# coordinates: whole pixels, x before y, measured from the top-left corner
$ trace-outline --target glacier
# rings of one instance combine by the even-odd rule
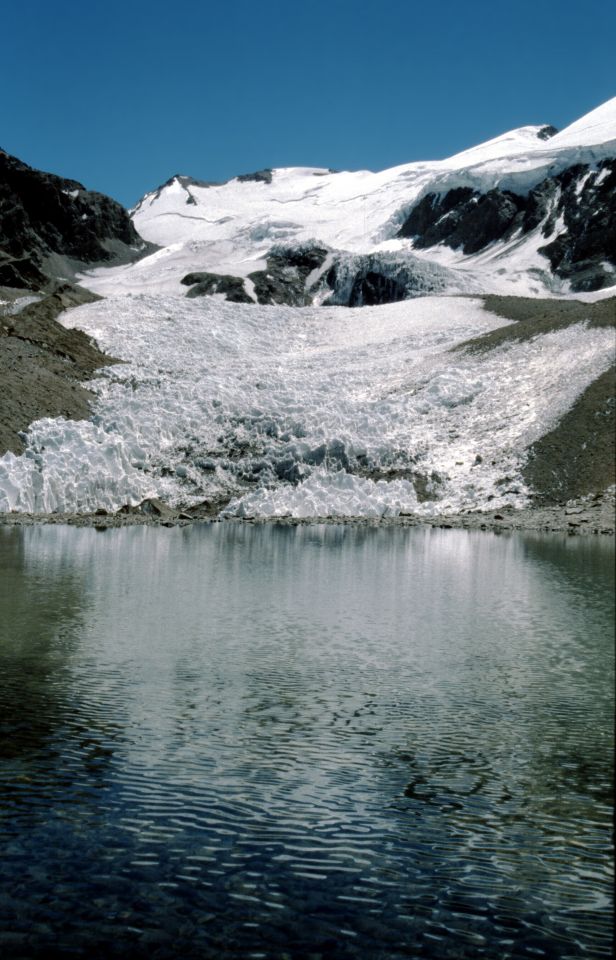
[[[263,307],[228,303],[218,297],[194,300],[148,295],[111,297],[64,313],[64,324],[82,329],[125,363],[104,369],[93,385],[97,397],[91,421],[41,420],[30,427],[26,454],[0,458],[0,510],[38,513],[112,511],[154,496],[176,505],[212,500],[227,504],[224,515],[239,517],[395,516],[411,512],[419,515],[524,505],[529,495],[520,474],[526,448],[555,424],[591,380],[602,374],[612,359],[613,331],[580,324],[526,341],[513,341],[487,352],[451,351],[467,340],[509,323],[487,312],[479,300],[467,297],[426,297],[378,307]]]
[[[91,386],[96,395],[90,420],[42,419],[27,430],[25,454],[0,457],[0,510],[43,514],[110,512],[156,497],[176,507],[212,502],[229,518],[395,516],[411,513],[420,516],[525,506],[531,497],[522,474],[529,447],[556,426],[589,385],[614,363],[614,330],[581,322],[478,352],[464,343],[510,323],[483,308],[482,293],[567,298],[571,284],[550,271],[541,227],[500,240],[471,255],[442,243],[424,249],[399,231],[422,198],[460,188],[525,192],[580,165],[574,191],[583,191],[590,170],[596,188],[613,175],[600,164],[616,159],[616,97],[559,133],[537,126],[520,128],[445,160],[408,164],[377,173],[287,167],[214,185],[179,175],[143,198],[132,212],[133,223],[144,240],[161,248],[134,262],[86,270],[79,282],[105,299],[69,310],[60,319],[65,326],[82,329],[122,363],[103,369]],[[200,296],[198,276],[229,279],[226,290],[241,288],[243,302],[229,302],[218,283],[203,282],[210,295]],[[393,290],[392,301],[368,307],[371,276]],[[577,301],[588,302],[615,295],[616,286],[576,294]],[[301,306],[274,299],[286,276]],[[274,306],[255,302],[257,285],[271,286]],[[568,230],[562,215],[551,224],[551,241]],[[604,274],[610,281],[614,267],[606,260]]]

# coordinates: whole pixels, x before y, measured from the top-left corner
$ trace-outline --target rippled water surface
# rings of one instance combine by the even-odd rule
[[[58,527],[0,530],[0,953],[1,957],[295,958],[597,958],[609,955],[611,936],[610,849],[613,705],[613,544],[606,541],[443,531],[338,527],[259,527],[220,524],[178,529],[130,528],[101,532]]]

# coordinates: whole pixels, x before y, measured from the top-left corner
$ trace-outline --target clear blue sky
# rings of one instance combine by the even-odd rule
[[[378,169],[413,160],[440,158],[522,124],[550,122],[560,128],[616,94],[616,4],[611,0],[469,0],[465,3],[448,0],[200,0],[93,0],[3,0],[0,75],[3,103],[0,146],[32,165],[76,179],[129,205],[177,171],[202,179],[220,180],[267,166],[310,165],[347,169]]]

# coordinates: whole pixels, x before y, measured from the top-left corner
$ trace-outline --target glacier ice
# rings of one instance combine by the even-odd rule
[[[527,492],[519,475],[525,449],[557,421],[585,388],[611,362],[612,331],[577,326],[522,342],[510,342],[487,353],[449,352],[453,346],[508,322],[486,312],[479,301],[466,297],[429,297],[376,307],[258,307],[211,299],[192,301],[172,297],[142,295],[110,298],[64,313],[63,323],[82,328],[125,364],[104,369],[93,385],[97,397],[91,421],[42,420],[30,426],[26,454],[0,458],[0,511],[83,512],[103,508],[111,511],[154,495],[178,505],[214,498],[229,501],[226,513],[233,516],[376,516],[415,512],[419,514],[524,504]]]

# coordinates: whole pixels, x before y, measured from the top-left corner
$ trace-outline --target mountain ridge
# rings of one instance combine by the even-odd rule
[[[74,278],[76,273],[89,265],[132,261],[155,248],[139,236],[127,212],[118,202],[97,191],[87,190],[80,182],[38,170],[0,149],[0,285],[40,291],[52,291],[57,284]]]
[[[360,294],[347,297],[334,278],[344,273],[346,289],[361,288],[366,270],[375,276],[367,302],[374,303],[374,289],[398,299],[429,293],[493,293],[547,296],[609,289],[616,281],[616,189],[616,97],[559,132],[544,125],[520,127],[443,160],[405,164],[383,171],[333,172],[324,168],[286,167],[239,176],[217,185],[178,174],[140,200],[130,213],[137,231],[162,249],[131,267],[83,273],[82,282],[100,295],[117,289],[184,295],[187,276],[202,273],[214,278],[201,295],[222,295],[247,302],[307,304],[362,302]],[[300,278],[293,262],[309,247],[327,249],[329,257],[320,274]],[[410,229],[429,206],[433,210],[436,232]],[[593,240],[589,245],[585,228],[599,212],[603,221],[592,224]]]
[[[379,303],[433,293],[489,293],[548,296],[607,290],[616,284],[616,101],[615,97],[559,132],[547,125],[522,126],[439,161],[404,164],[377,173],[306,167],[268,168],[218,183],[177,173],[141,199],[131,211],[81,183],[36,170],[0,150],[0,285],[47,292],[57,284],[76,280],[99,296],[123,291],[195,296],[215,295],[246,303],[305,305]],[[326,250],[319,266],[306,272],[300,265],[306,250]],[[187,280],[197,274],[208,277],[197,286]]]

